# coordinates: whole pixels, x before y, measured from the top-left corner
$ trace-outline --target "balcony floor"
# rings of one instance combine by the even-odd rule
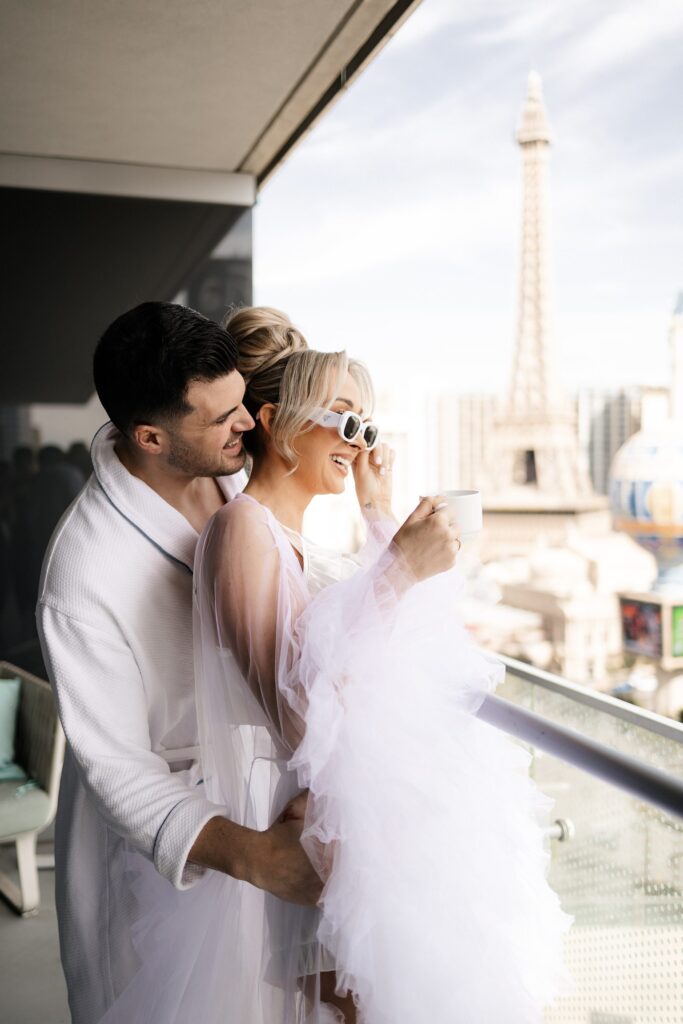
[[[41,906],[37,916],[25,919],[19,918],[1,898],[0,905],[0,1014],[3,1024],[69,1024],[70,1018],[65,987],[59,957],[54,895],[54,871],[40,871]],[[2,845],[0,849],[0,870],[14,876],[16,869],[13,845]]]

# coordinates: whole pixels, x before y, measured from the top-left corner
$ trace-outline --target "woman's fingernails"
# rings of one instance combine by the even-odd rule
[[[375,463],[378,467],[382,465],[382,456],[378,454],[378,455],[375,456]]]
[[[379,473],[380,476],[385,476],[386,474],[386,469],[385,467],[381,467]]]

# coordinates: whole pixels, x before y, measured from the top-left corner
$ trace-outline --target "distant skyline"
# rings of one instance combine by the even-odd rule
[[[405,381],[447,391],[500,391],[509,377],[515,332],[521,208],[521,160],[513,137],[531,68],[541,74],[553,141],[550,160],[550,219],[555,353],[566,388],[668,383],[667,333],[676,296],[683,287],[683,80],[683,4],[654,0],[649,5],[590,0],[533,3],[426,0],[264,188],[255,212],[254,266],[256,302],[283,307],[320,349],[343,347],[367,361],[379,390]]]

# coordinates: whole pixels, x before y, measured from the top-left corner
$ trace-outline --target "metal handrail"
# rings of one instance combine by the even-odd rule
[[[669,739],[683,743],[683,724],[650,711],[630,704],[610,695],[576,684],[556,675],[534,667],[504,655],[496,655],[512,675],[551,691],[558,693],[572,700],[586,705]]]
[[[519,739],[616,786],[628,793],[683,819],[683,780],[586,736],[571,728],[552,722],[505,699],[488,694],[477,712],[479,718]]]

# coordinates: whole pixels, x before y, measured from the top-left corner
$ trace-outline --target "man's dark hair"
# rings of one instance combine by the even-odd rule
[[[237,346],[225,329],[193,310],[172,303],[146,302],[121,315],[105,330],[94,353],[93,370],[97,394],[110,419],[123,434],[128,435],[136,425],[172,419],[192,411],[186,399],[187,386],[193,381],[210,381],[233,372],[237,366]]]

